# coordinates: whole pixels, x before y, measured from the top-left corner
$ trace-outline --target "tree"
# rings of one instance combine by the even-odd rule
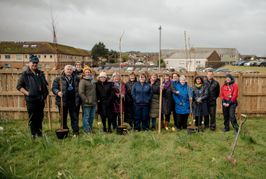
[[[108,62],[111,63],[115,63],[119,56],[119,53],[113,50],[110,50],[108,54]]]
[[[91,52],[92,59],[96,61],[96,59],[97,61],[99,57],[106,58],[108,58],[108,53],[109,51],[105,46],[103,42],[98,42],[100,43],[95,44],[92,49]]]

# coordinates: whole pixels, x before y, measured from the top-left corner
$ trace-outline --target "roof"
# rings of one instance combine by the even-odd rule
[[[177,50],[171,55],[165,58],[172,59],[189,59],[191,54],[191,59],[206,59],[212,55],[214,53],[218,53],[215,50],[211,51],[200,50],[195,48],[191,48],[190,52],[190,56],[189,54],[189,50],[187,55],[186,52],[184,49],[180,50],[182,49]]]
[[[194,48],[199,50],[202,51],[210,52],[215,50],[219,55],[231,55],[229,56],[237,55],[239,54],[238,50],[235,48],[206,48],[194,47]]]
[[[76,48],[69,46],[60,44],[56,44],[49,42],[0,42],[0,53],[3,54],[58,54],[72,55],[79,56],[88,56],[90,55],[89,51],[82,49]]]

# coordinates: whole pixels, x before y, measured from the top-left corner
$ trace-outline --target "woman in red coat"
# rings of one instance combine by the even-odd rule
[[[221,92],[222,106],[224,118],[224,132],[226,132],[230,130],[229,125],[229,119],[236,133],[238,130],[239,125],[238,127],[237,121],[235,116],[235,112],[237,105],[238,90],[238,86],[235,82],[234,77],[230,74],[228,74],[224,77],[226,77],[225,82],[221,88]]]

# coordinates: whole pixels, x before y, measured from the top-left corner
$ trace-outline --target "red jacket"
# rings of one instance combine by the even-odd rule
[[[238,86],[235,82],[231,84],[227,84],[225,83],[221,88],[221,98],[223,102],[228,103],[236,103],[238,95]]]

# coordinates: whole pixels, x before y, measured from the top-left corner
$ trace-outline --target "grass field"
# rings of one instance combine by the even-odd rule
[[[218,128],[216,132],[206,130],[205,132],[188,135],[186,131],[173,132],[163,131],[160,135],[155,132],[131,132],[125,136],[121,136],[114,134],[105,134],[95,127],[94,134],[88,135],[82,134],[76,138],[70,137],[62,141],[56,138],[54,130],[49,131],[45,122],[45,137],[37,139],[33,141],[26,126],[26,121],[15,121],[1,120],[0,125],[5,129],[0,132],[0,178],[166,178],[257,178],[265,178],[266,174],[266,128],[265,130],[266,122],[265,118],[251,118],[246,122],[239,139],[235,154],[237,161],[237,165],[233,166],[225,160],[225,156],[229,155],[234,138],[233,130],[227,133],[222,132],[222,120],[218,120]]]
[[[244,71],[242,72],[247,71],[254,71],[262,73],[266,73],[266,67],[262,67],[250,66],[238,66],[226,65],[222,67],[219,68],[225,68],[231,70],[233,70]]]

